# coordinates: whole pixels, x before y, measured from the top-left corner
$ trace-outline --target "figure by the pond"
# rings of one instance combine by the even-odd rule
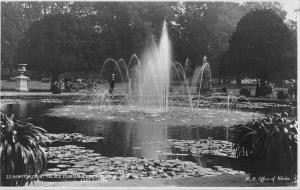
[[[292,83],[291,83],[288,89],[288,92],[290,100],[294,99],[293,98],[293,96],[294,94],[296,99],[297,97],[297,86],[296,82]]]
[[[113,72],[112,77],[109,84],[109,92],[111,95],[114,89],[115,81],[115,75]]]
[[[221,90],[221,91],[223,95],[227,95],[227,89],[224,85],[222,89]]]
[[[51,92],[54,94],[60,94],[61,92],[62,83],[58,81],[53,81],[55,82],[51,83]]]
[[[257,80],[256,87],[256,96],[258,97],[262,96],[266,98],[268,97],[272,97],[273,92],[274,84],[273,84],[269,82],[269,83],[258,81]]]
[[[68,93],[69,93],[73,92],[77,90],[74,82],[71,82],[73,81],[69,78],[65,78],[63,81],[64,87],[64,91]]]

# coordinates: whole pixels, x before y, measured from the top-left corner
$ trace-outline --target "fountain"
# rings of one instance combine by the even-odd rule
[[[127,167],[123,160],[137,160],[133,157],[141,157],[152,160],[157,159],[164,165],[176,158],[176,166],[179,158],[190,162],[182,168],[192,165],[190,161],[204,158],[208,155],[219,156],[217,159],[235,155],[232,151],[228,130],[230,126],[248,121],[256,117],[263,117],[260,113],[236,111],[238,99],[230,94],[226,97],[212,93],[212,88],[210,66],[205,55],[201,65],[196,68],[191,80],[186,76],[190,74],[190,61],[186,58],[185,65],[171,60],[171,47],[165,22],[164,21],[161,37],[158,44],[153,40],[152,44],[139,59],[137,55],[133,54],[127,63],[123,58],[117,59],[110,58],[105,61],[101,70],[99,78],[103,79],[101,74],[106,74],[110,77],[115,73],[116,83],[110,93],[108,84],[97,85],[94,91],[78,94],[80,99],[66,100],[56,105],[44,105],[39,99],[28,105],[19,105],[27,106],[30,114],[35,113],[32,120],[35,125],[41,126],[51,133],[57,133],[62,139],[70,144],[70,138],[65,138],[65,134],[76,134],[83,134],[96,140],[92,142],[79,141],[84,146],[66,145],[65,149],[57,148],[50,149],[52,164],[57,163],[58,158],[68,162],[72,159],[72,164],[81,166],[72,168],[71,172],[98,172],[102,175],[109,168],[127,172]],[[122,170],[113,163],[111,157],[117,158],[120,166],[126,166]],[[179,79],[177,84],[171,84],[171,73]],[[50,172],[65,166],[61,164],[54,168],[50,168]],[[45,108],[41,110],[33,104],[42,104]],[[169,87],[179,88],[176,95]],[[140,167],[136,167],[137,173],[142,174]],[[7,109],[15,110],[13,106],[7,106]],[[70,157],[62,156],[64,151]],[[90,165],[92,159],[92,164],[96,163],[96,168]],[[87,146],[89,150],[80,150]],[[89,163],[81,160],[87,160],[87,154]],[[102,162],[104,157],[108,162]],[[131,161],[135,163],[142,163],[139,161]],[[155,160],[155,166],[160,165]],[[104,164],[98,167],[97,163]],[[130,172],[134,171],[130,166]],[[196,171],[191,169],[187,171]]]
[[[101,85],[94,93],[85,95],[89,98],[86,98],[84,93],[81,99],[89,99],[91,104],[98,105],[98,111],[97,118],[114,118],[118,117],[124,119],[136,120],[150,118],[148,119],[168,123],[183,123],[187,124],[208,123],[227,125],[226,123],[231,124],[227,118],[229,113],[228,111],[232,109],[236,109],[235,105],[238,100],[234,101],[233,97],[229,96],[225,98],[217,94],[212,93],[211,73],[209,64],[205,55],[202,62],[195,70],[191,79],[186,76],[190,74],[190,62],[188,58],[183,65],[179,62],[172,61],[170,40],[169,40],[166,22],[163,22],[161,37],[157,44],[153,39],[150,46],[145,50],[140,59],[136,54],[133,54],[127,63],[123,58],[116,59],[110,58],[106,59],[100,72],[99,78],[103,80],[103,74],[111,75],[112,73],[116,74],[117,81],[113,92],[108,91],[108,85]],[[234,121],[245,120],[243,113],[237,113],[231,112],[230,116],[234,117]],[[86,111],[82,106],[78,109],[87,113],[94,112],[94,108],[89,105]],[[178,79],[177,83],[171,83],[171,74]],[[247,114],[249,119],[252,114]],[[77,108],[72,110],[77,112]]]
[[[195,107],[202,107],[216,109],[231,109],[227,100],[227,107],[215,100],[221,98],[212,93],[212,82],[210,66],[205,55],[203,59],[202,64],[196,67],[191,80],[186,76],[190,74],[190,67],[191,63],[188,57],[183,65],[179,62],[172,61],[171,50],[171,43],[169,39],[166,22],[164,22],[162,27],[161,38],[157,44],[153,39],[150,46],[146,48],[140,59],[136,54],[133,54],[127,63],[123,58],[116,59],[110,58],[106,59],[102,67],[99,77],[101,80],[104,74],[108,74],[115,73],[119,80],[119,85],[115,89],[111,96],[108,96],[107,86],[102,87],[101,91],[93,95],[102,98],[91,98],[94,103],[99,100],[100,108],[105,110],[112,109],[115,101],[110,101],[118,99],[116,96],[125,98],[124,105],[128,105],[131,110],[150,110],[158,112],[174,112],[174,107],[178,108],[178,102],[177,100],[187,102],[186,106],[179,105],[179,107],[189,107],[189,111],[193,113]],[[171,73],[177,78],[180,85],[171,85]],[[176,95],[173,91],[173,88],[176,88]],[[121,109],[129,109],[124,107]],[[110,97],[110,99],[105,97]]]
[[[121,79],[123,84],[123,88],[128,92],[130,99],[130,105],[152,107],[164,111],[168,111],[169,103],[170,70],[171,62],[171,48],[167,30],[166,22],[164,22],[162,31],[161,38],[158,44],[152,39],[152,45],[146,49],[142,57],[141,62],[135,54],[129,59],[128,66],[122,58],[117,61],[115,59],[109,58],[104,62],[102,69],[100,73],[100,79],[103,73],[107,72],[111,72],[108,66],[111,62]]]
[[[166,22],[164,22],[160,41],[158,45],[153,41],[151,47],[146,50],[142,59],[142,64],[143,62],[141,73],[138,68],[134,81],[137,81],[135,88],[139,88],[141,89],[139,93],[140,101],[141,105],[146,106],[155,106],[165,111],[168,111],[169,101],[168,102],[169,96],[170,70],[171,60],[171,56],[170,43],[167,31]]]

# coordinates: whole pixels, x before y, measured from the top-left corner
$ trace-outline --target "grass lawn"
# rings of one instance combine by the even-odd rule
[[[35,81],[29,80],[28,83],[28,87],[30,91],[49,91],[50,87],[50,82],[45,83],[40,81]],[[1,91],[11,91],[15,89],[16,87],[16,83],[15,81],[9,82],[6,80],[1,80],[1,88],[0,86]]]

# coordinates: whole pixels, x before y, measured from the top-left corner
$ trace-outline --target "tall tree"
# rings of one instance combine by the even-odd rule
[[[25,2],[1,2],[1,62],[2,66],[1,73],[11,75],[11,72],[16,69],[16,62],[15,58],[19,56],[16,53],[18,43],[24,36],[24,34],[33,23],[46,15],[52,14],[69,13],[81,17],[87,16],[93,14],[92,3],[86,2],[33,2],[31,1]]]
[[[22,16],[21,12],[19,11],[18,4],[15,2],[11,3],[7,3],[1,2],[1,75],[5,74],[4,70],[7,70],[9,74],[10,73],[12,69],[13,58],[17,44],[19,40],[22,36],[24,31],[23,27]]]
[[[94,40],[98,36],[93,27],[90,26],[82,19],[70,14],[58,14],[54,15],[48,15],[33,24],[25,34],[25,37],[20,42],[18,49],[17,63],[27,63],[30,69],[51,72],[53,82],[63,72],[71,70],[88,69],[89,67],[89,63],[94,46],[95,41]]]
[[[11,74],[15,67],[14,64],[14,58],[18,42],[23,36],[24,32],[28,29],[29,25],[42,16],[40,13],[41,9],[37,5],[39,4],[36,2],[1,2],[1,57],[1,61],[4,70],[8,70],[8,74]],[[4,74],[2,69],[1,72]]]
[[[108,41],[109,41],[107,49],[107,56],[116,58],[121,57],[126,59],[130,57],[133,53],[140,53],[145,47],[145,42],[152,33],[156,39],[160,34],[161,29],[163,20],[167,18],[169,11],[168,3],[160,2],[133,2],[110,2],[100,3],[98,2],[94,4],[94,7],[97,12],[96,16],[97,18],[97,24],[101,29],[101,36]]]
[[[186,2],[182,3],[178,3],[172,7],[174,11],[174,21],[172,27],[172,35],[176,60],[183,62],[187,57],[191,60],[193,69],[202,63],[203,56],[208,56],[208,58],[214,77],[217,77],[219,73],[218,71],[219,59],[224,51],[228,48],[228,40],[235,28],[239,19],[243,16],[244,11],[238,3],[208,2]]]
[[[231,37],[229,49],[224,54],[222,58],[221,71],[223,76],[229,75],[237,77],[239,79],[242,77],[249,77],[259,79],[263,82],[280,78],[286,78],[290,77],[290,72],[293,62],[290,55],[293,50],[291,43],[292,37],[291,32],[280,16],[278,16],[274,10],[268,9],[259,9],[251,11],[242,18],[239,22],[236,30]]]
[[[277,15],[283,20],[285,20],[287,13],[285,10],[283,10],[282,4],[279,2],[262,2],[256,1],[258,2],[246,2],[242,4],[242,6],[244,10],[245,13],[247,13],[253,10],[258,9],[270,9],[276,12]]]

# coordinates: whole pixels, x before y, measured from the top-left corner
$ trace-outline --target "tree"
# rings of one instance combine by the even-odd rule
[[[219,74],[228,75],[228,72],[224,73],[228,67],[217,71],[225,65],[220,66],[221,57],[229,46],[229,39],[241,17],[253,8],[272,8],[282,19],[286,16],[279,3],[247,3],[243,4],[216,2],[9,2],[2,5],[2,15],[9,15],[2,17],[2,62],[10,65],[22,62],[27,62],[33,71],[41,68],[39,64],[33,64],[33,56],[37,60],[46,58],[36,54],[43,54],[42,50],[46,41],[38,41],[33,33],[37,34],[41,39],[50,38],[47,42],[47,46],[57,41],[56,45],[60,48],[58,53],[62,58],[71,46],[57,45],[66,38],[80,53],[72,56],[68,53],[66,60],[73,59],[72,67],[65,63],[60,66],[65,64],[66,68],[59,71],[83,68],[95,70],[100,70],[105,60],[110,57],[116,59],[123,58],[127,61],[134,52],[139,58],[152,41],[152,35],[155,41],[159,39],[163,20],[167,21],[170,37],[172,42],[173,60],[184,63],[187,57],[191,62],[191,69],[193,70],[202,63],[203,56],[207,56],[211,67],[213,77],[217,78]],[[57,15],[69,15],[76,24],[68,24],[68,22],[61,22]],[[72,31],[63,33],[67,29],[74,26],[74,30],[84,31],[82,35]],[[34,43],[41,48],[36,51],[27,49]],[[51,29],[46,23],[44,28],[39,23],[46,21],[53,25]],[[50,56],[55,54],[51,51],[47,59],[60,59],[56,56]],[[47,18],[51,15],[57,18],[54,22]],[[33,29],[40,27],[44,34],[40,35],[39,29]],[[51,71],[46,63],[45,71]],[[58,61],[48,61],[49,65]],[[28,37],[33,38],[28,42]],[[296,51],[293,55],[295,60]],[[72,35],[77,36],[72,39]],[[224,54],[233,54],[229,52]]]
[[[95,32],[94,28],[88,25],[83,18],[79,18],[70,14],[59,14],[55,15],[47,15],[40,20],[33,23],[25,34],[24,38],[19,42],[18,51],[17,63],[23,63],[28,64],[29,68],[34,70],[38,70],[43,72],[47,71],[52,74],[52,82],[55,81],[62,72],[88,69],[92,58],[91,54],[92,54],[95,43],[94,39],[96,39],[98,34]]]
[[[107,45],[106,54],[108,57],[112,57],[116,59],[121,57],[128,60],[133,53],[141,54],[145,47],[146,42],[149,38],[150,35],[153,35],[156,40],[159,37],[164,19],[168,18],[169,10],[168,3],[156,2],[148,3],[150,2],[104,2],[98,2],[94,4],[94,7],[97,12],[95,16],[97,20],[95,24],[101,28],[101,35],[103,39],[108,42]]]
[[[217,78],[219,73],[218,70],[219,60],[224,51],[228,48],[228,39],[236,27],[238,21],[245,13],[241,6],[237,3],[209,2],[186,2],[175,4],[172,8],[174,12],[173,24],[171,30],[173,44],[175,55],[175,59],[183,63],[187,56],[191,61],[192,65],[192,69],[194,69],[202,63],[203,56],[207,56],[210,64],[213,76]]]
[[[259,2],[246,2],[242,4],[243,9],[244,9],[245,13],[247,13],[253,10],[258,9],[271,9],[276,12],[277,15],[283,20],[285,20],[287,13],[285,10],[283,10],[282,4],[279,2],[261,2],[257,1]]]
[[[1,2],[1,62],[2,66],[1,73],[5,75],[6,74],[11,74],[11,73],[13,69],[13,59],[17,45],[18,42],[22,37],[25,30],[22,13],[19,8],[19,3],[15,2],[9,2],[11,3],[5,2]],[[5,70],[9,71],[6,73],[3,71]]]
[[[34,22],[40,19],[46,15],[53,14],[69,13],[75,15],[79,17],[83,17],[88,15],[93,14],[91,3],[79,2],[74,3],[72,2],[1,2],[1,61],[2,67],[1,71],[2,75],[6,75],[11,76],[16,68],[17,63],[15,58],[19,56],[16,54],[18,43],[24,36],[25,33]]]
[[[120,57],[128,61],[133,54],[137,54],[140,57],[149,43],[152,35],[155,40],[159,39],[164,19],[167,19],[170,12],[169,7],[169,3],[159,2],[133,2],[97,2],[92,5],[97,13],[93,16],[94,23],[92,24],[99,29],[99,38],[102,42],[97,47],[99,52],[103,52],[99,58],[98,56],[98,68],[101,69],[103,64],[106,59],[111,58],[118,60]],[[111,72],[104,72],[101,76],[105,78],[111,78]],[[107,69],[109,70],[113,68],[110,64]]]
[[[235,31],[231,36],[229,48],[223,55],[221,60],[220,71],[223,76],[231,76],[239,78],[243,77],[247,77],[259,79],[262,83],[280,78],[282,79],[290,77],[290,69],[294,63],[291,59],[291,52],[294,51],[291,41],[292,37],[291,32],[280,16],[278,16],[274,10],[268,9],[257,9],[251,11],[240,20]]]

